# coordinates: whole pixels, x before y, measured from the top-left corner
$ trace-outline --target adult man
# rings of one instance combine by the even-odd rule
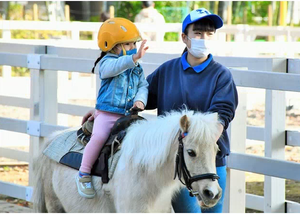
[[[143,1],[142,4],[142,9],[139,14],[137,14],[134,21],[138,23],[149,23],[160,24],[160,25],[165,23],[165,20],[162,14],[161,14],[154,8],[155,4],[153,1]],[[143,38],[148,40],[149,41],[163,41],[164,34],[163,29],[159,29],[158,32],[146,32],[142,33]]]

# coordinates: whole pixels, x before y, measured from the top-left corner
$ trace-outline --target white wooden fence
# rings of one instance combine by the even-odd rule
[[[2,38],[8,39],[11,38],[11,30],[43,30],[66,31],[71,31],[71,38],[74,40],[80,40],[80,32],[87,31],[92,32],[94,40],[96,39],[99,28],[102,23],[98,22],[60,22],[38,21],[22,21],[0,20],[0,28],[3,32]],[[291,42],[297,41],[300,37],[300,27],[266,26],[261,26],[241,25],[243,24],[235,25],[226,25],[218,30],[219,34],[219,40],[226,41],[226,34],[234,35],[234,41],[238,42],[245,41],[254,41],[257,36],[276,36],[275,40],[278,41],[278,40],[283,41],[281,36],[286,36],[286,41]],[[162,40],[164,32],[174,32],[178,33],[179,40],[181,36],[182,23],[178,23],[154,24],[146,23],[148,24],[139,23],[135,23],[141,32],[156,32],[160,34],[163,34],[158,37]]]
[[[217,31],[214,52],[212,54],[222,56],[238,56],[257,57],[261,56],[284,57],[292,58],[300,56],[300,43],[296,42],[300,37],[300,28],[275,26],[274,27],[264,26],[236,25],[226,25]],[[30,43],[31,44],[54,45],[74,47],[76,43],[76,47],[93,48],[97,47],[97,36],[98,30],[102,23],[98,22],[60,22],[38,21],[16,21],[0,20],[0,30],[2,30],[2,37],[0,41],[5,42],[19,42],[22,44]],[[185,46],[181,41],[181,31],[182,23],[151,24],[135,23],[141,32],[156,32],[158,40],[155,42],[148,42],[150,49],[147,51],[157,53],[157,52],[172,53],[180,52]],[[11,38],[11,30],[42,30],[65,31],[70,32],[70,39],[66,36],[44,40],[16,39]],[[173,32],[178,33],[179,42],[163,42],[163,35],[167,32]],[[275,36],[275,42],[253,42],[257,36]],[[80,40],[80,32],[92,32],[92,40]],[[11,70],[9,66],[3,67],[3,76],[11,76]],[[227,34],[234,35],[234,43],[230,42],[225,42]]]
[[[245,207],[268,212],[300,212],[300,204],[285,200],[285,179],[290,179],[300,181],[300,163],[284,161],[284,150],[286,145],[295,146],[300,146],[300,132],[285,130],[285,91],[300,92],[300,59],[275,58],[215,57],[215,60],[230,68],[239,91],[239,104],[235,118],[230,127],[231,149],[232,153],[228,158],[228,172],[227,187],[224,212],[245,212]],[[30,171],[29,176],[29,185],[31,185],[33,175],[31,169],[32,158],[36,155],[45,137],[54,131],[66,128],[61,126],[57,126],[57,114],[62,113],[83,116],[91,107],[58,103],[57,98],[57,71],[67,71],[89,73],[94,62],[99,54],[99,50],[68,48],[40,45],[31,45],[7,43],[0,43],[0,65],[17,66],[29,68],[31,79],[31,92],[30,99],[0,96],[0,104],[30,108],[30,120],[22,120],[0,117],[0,129],[15,132],[24,133],[30,135],[30,152],[22,152],[6,148],[0,148],[0,156],[17,160],[29,162]],[[246,96],[242,87],[248,87],[266,89],[265,128],[246,126]],[[245,178],[244,171],[256,173],[265,175],[264,197],[249,194],[245,194]],[[32,186],[22,186],[5,182],[0,182],[0,194],[23,199],[31,201]],[[147,53],[143,59],[142,65],[147,75],[154,71],[159,65],[167,60],[180,56],[180,54]],[[245,143],[246,139],[265,141],[265,157],[261,157],[245,154]],[[96,78],[96,83],[99,87],[99,78]]]

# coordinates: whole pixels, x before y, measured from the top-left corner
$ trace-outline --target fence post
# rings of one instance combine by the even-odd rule
[[[40,55],[36,54],[28,55],[28,68],[30,68],[31,86],[30,92],[31,94],[30,100],[31,100],[30,116],[30,120],[39,122],[44,123],[53,124],[57,124],[57,71],[44,70],[40,69],[41,64]],[[30,136],[30,146],[29,179],[29,185],[32,186],[34,176],[32,170],[32,164],[35,158],[39,153],[41,145],[44,143],[44,138],[37,136]],[[32,61],[36,61],[36,66],[32,65]],[[43,55],[45,53],[46,47],[44,47]]]
[[[224,202],[223,212],[232,213],[245,213],[245,172],[227,168],[227,178]],[[247,114],[247,95],[246,90],[242,88],[238,88],[238,92],[239,102],[234,119],[231,123],[229,130],[230,138],[230,143],[231,151],[241,153],[245,153],[247,120],[246,122]]]
[[[65,16],[65,20],[66,22],[70,22],[70,9],[69,5],[65,5],[64,10]],[[67,31],[67,38],[68,38],[72,37],[70,35],[70,31]]]
[[[57,71],[58,79],[58,88],[57,95],[58,103],[68,103],[69,91],[69,72],[67,71]],[[68,115],[64,115],[59,115],[59,117],[57,119],[58,124],[64,126],[69,126],[68,121]],[[67,86],[68,88],[65,87]]]
[[[7,78],[11,77],[11,66],[9,66],[3,65],[2,68],[2,74],[3,78]],[[10,40],[11,38],[11,30],[9,29],[3,29],[2,32],[2,38],[5,40]]]
[[[268,7],[268,26],[270,26],[271,28],[273,21],[273,7],[271,3]],[[272,41],[272,36],[268,36],[268,40],[269,42]]]
[[[38,5],[37,4],[33,4],[33,19],[34,21],[38,21],[39,19]],[[35,39],[38,39],[39,37],[39,35],[37,31],[35,31]]]
[[[229,6],[228,4],[227,13],[227,26],[230,26],[232,23],[232,8],[231,3]],[[231,40],[231,34],[227,34],[226,39],[227,42],[230,42]]]
[[[285,159],[285,124],[286,108],[285,91],[267,90],[266,91],[265,108],[265,157],[276,159]],[[278,178],[267,176],[265,176],[264,187],[264,211],[269,213],[274,212],[279,213],[277,212],[284,213],[285,211],[285,179]],[[286,73],[286,59],[273,59],[272,71]]]
[[[112,4],[109,8],[109,10],[110,18],[114,18],[115,13],[115,9],[113,5]]]
[[[98,43],[97,40],[98,42],[98,31],[93,31],[92,34],[92,40],[95,41],[95,45],[99,44]],[[99,29],[100,27],[102,25],[99,25]]]

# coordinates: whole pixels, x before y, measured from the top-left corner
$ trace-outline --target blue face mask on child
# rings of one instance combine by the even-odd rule
[[[126,51],[126,55],[132,55],[137,53],[137,49],[136,48],[131,50]],[[123,56],[123,50],[122,50],[119,55],[119,56]]]

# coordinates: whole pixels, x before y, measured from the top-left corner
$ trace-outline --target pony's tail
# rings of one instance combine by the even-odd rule
[[[42,171],[43,171],[40,163],[41,163],[36,157],[33,162],[34,181],[33,198],[33,211],[36,213],[45,213],[47,212],[45,200],[45,194],[43,186]],[[41,154],[39,157],[39,158],[43,158]]]

